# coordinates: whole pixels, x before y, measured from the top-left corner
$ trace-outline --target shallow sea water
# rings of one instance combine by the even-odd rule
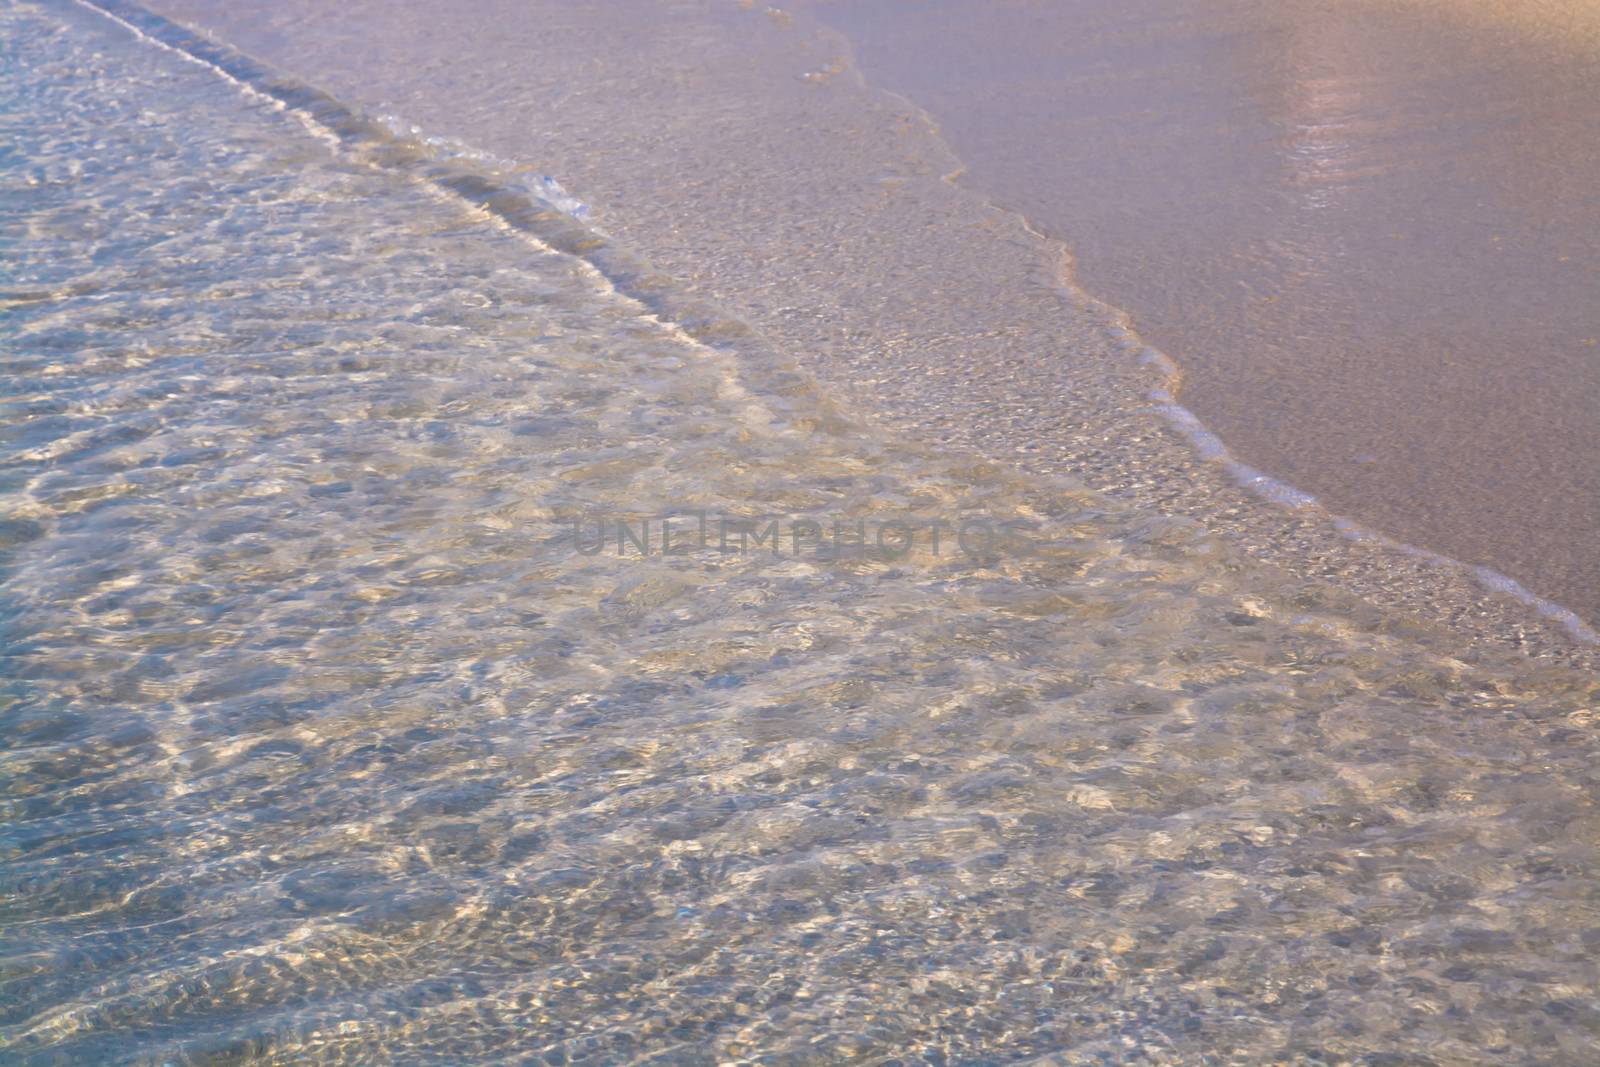
[[[22,3],[0,12],[4,272],[3,614],[0,1049],[14,1063],[401,1063],[1590,1062],[1600,1048],[1596,676],[1463,648],[1453,636],[1246,560],[1184,519],[1162,518],[1067,483],[904,442],[841,419],[825,398],[661,321],[596,270],[394,162],[413,149],[351,145],[86,11]],[[862,555],[577,552],[572,520],[696,511],[717,515],[983,520],[1024,531],[1029,552]]]

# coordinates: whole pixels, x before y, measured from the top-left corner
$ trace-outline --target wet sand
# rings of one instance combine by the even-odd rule
[[[670,276],[751,326],[862,415],[942,446],[1007,458],[1036,472],[1069,475],[1127,500],[1198,520],[1257,558],[1295,573],[1330,578],[1378,603],[1526,650],[1563,652],[1581,624],[1550,609],[1532,610],[1517,590],[1483,583],[1472,567],[1405,550],[1371,528],[1352,527],[1263,474],[1243,467],[1168,420],[1151,392],[1173,384],[1117,307],[1074,285],[1067,246],[969,184],[970,167],[919,107],[877,87],[857,69],[853,44],[803,11],[734,3],[616,3],[603,8],[482,0],[462,9],[419,0],[331,7],[300,2],[250,10],[208,0],[169,0],[154,6],[369,110],[490,153],[517,169],[554,175],[590,206],[593,222]],[[1260,488],[1290,505],[1266,506]]]
[[[827,22],[847,33],[866,76],[926,107],[967,168],[961,182],[1022,213],[1039,229],[1070,244],[1082,285],[1130,313],[1139,332],[1185,370],[1181,399],[1244,460],[1316,495],[1332,509],[1412,543],[1499,570],[1590,617],[1600,615],[1600,66],[1596,5],[1214,0],[1018,3],[833,0],[816,5]]]

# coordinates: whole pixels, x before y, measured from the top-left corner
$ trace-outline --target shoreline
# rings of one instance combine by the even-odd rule
[[[1591,281],[1600,270],[1600,218],[1583,180],[1593,169],[1600,63],[1557,45],[1583,39],[1570,0],[1506,6],[1503,26],[1455,3],[1358,0],[1347,6],[1220,0],[991,6],[976,0],[939,5],[803,0],[806,10],[847,37],[867,78],[922,107],[966,167],[960,184],[1072,247],[1079,286],[1127,312],[1143,339],[1183,364],[1182,403],[1242,461],[1388,537],[1503,574],[1595,621],[1600,570],[1592,539],[1600,513],[1600,441],[1593,412],[1600,404],[1599,323]]]
[[[795,192],[795,174],[761,164],[761,146],[723,137],[685,143],[663,129],[641,144],[593,122],[593,112],[565,107],[553,127],[525,145],[531,101],[476,114],[465,103],[497,98],[477,83],[449,91],[382,81],[382,72],[417,68],[406,50],[431,47],[414,20],[397,16],[398,36],[374,45],[360,70],[321,70],[367,111],[390,113],[498,156],[540,165],[593,207],[600,226],[699,299],[707,296],[869,419],[892,430],[972,450],[1046,475],[1068,475],[1122,500],[1198,520],[1260,561],[1336,583],[1376,603],[1451,629],[1465,638],[1584,666],[1594,663],[1594,650],[1572,640],[1567,619],[1505,587],[1490,589],[1468,565],[1429,556],[1343,522],[1313,505],[1286,509],[1263,502],[1215,457],[1196,450],[1161,409],[1162,374],[1138,363],[1147,347],[1128,331],[1125,316],[1075,287],[1066,246],[1038,237],[1022,219],[957,186],[960,167],[926,116],[894,94],[868,86],[833,31],[802,24],[803,16],[708,10],[702,22],[636,29],[666,53],[686,34],[733,51],[760,38],[754,67],[781,58],[786,69],[764,75],[782,94],[753,119],[747,97],[732,111],[725,85],[690,87],[703,112],[675,108],[684,127],[713,115],[720,130],[781,127],[782,107],[815,112],[819,92],[832,94],[822,137],[848,136],[867,145],[867,158],[826,159],[831,193],[784,223],[801,232],[764,249],[751,225],[771,228],[762,193]],[[318,12],[323,24],[292,37],[263,16],[225,11],[191,0],[160,9],[314,81],[319,57],[340,54],[347,34],[371,35],[360,14]],[[895,202],[881,211],[922,220],[934,235],[884,252],[852,234],[845,264],[802,260],[782,255],[863,201],[863,179],[874,182],[865,199]],[[700,218],[684,206],[704,203],[708,191],[693,185],[660,203],[638,199],[683,152],[702,157],[708,150],[748,183],[735,216]],[[973,274],[991,266],[1017,282],[974,293],[939,277],[930,285],[889,264],[918,291],[886,294],[870,276],[911,246],[937,251],[923,263]],[[981,334],[944,329],[996,294],[1043,317],[985,315]],[[897,168],[885,174],[862,125],[870,118],[890,132]],[[939,323],[906,324],[917,307],[948,307]],[[945,235],[977,231],[986,240],[977,256]],[[584,13],[572,13],[562,33],[594,33]],[[682,226],[686,213],[717,242],[710,248]],[[672,72],[642,62],[638,70],[672,81]],[[1071,363],[1035,355],[1063,349],[1072,351]],[[561,134],[600,128],[599,139]],[[587,106],[613,109],[608,97]]]

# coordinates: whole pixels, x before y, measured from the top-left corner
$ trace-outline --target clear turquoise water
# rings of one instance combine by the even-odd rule
[[[1187,523],[854,427],[806,388],[784,387],[656,317],[589,266],[395,164],[405,150],[337,143],[293,114],[76,7],[50,4],[0,12],[3,286],[4,689],[0,691],[0,1052],[11,1063],[502,1063],[1161,1062],[1584,1062],[1598,1047],[1595,677],[1466,652],[1447,634],[1375,612],[1330,588],[1247,564]],[[702,552],[645,558],[573,552],[572,518],[694,510],[733,515],[978,518],[1027,530],[1033,553],[827,560]]]

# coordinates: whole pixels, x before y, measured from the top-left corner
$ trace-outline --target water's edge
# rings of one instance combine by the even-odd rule
[[[1176,10],[1153,0],[1058,7],[953,0],[947,5],[794,0],[803,15],[838,33],[870,85],[918,108],[962,167],[960,191],[1023,216],[1036,231],[1070,245],[1069,281],[1131,314],[1139,339],[1183,362],[1181,403],[1241,461],[1313,496],[1325,510],[1458,561],[1488,566],[1593,623],[1600,615],[1592,538],[1599,497],[1590,393],[1600,386],[1590,285],[1600,224],[1575,186],[1593,164],[1584,86],[1600,78],[1600,65],[1548,47],[1508,14],[1545,12],[1552,30],[1573,0],[1509,5],[1505,22],[1483,26],[1458,1],[1362,0],[1333,9],[1312,3],[1200,0]]]
[[[1071,298],[1104,316],[1107,331],[1130,357],[1156,379],[1146,394],[1152,406],[1172,432],[1185,441],[1198,458],[1223,468],[1234,484],[1271,508],[1318,514],[1319,520],[1348,540],[1372,545],[1433,567],[1468,575],[1485,591],[1512,599],[1581,647],[1600,645],[1600,631],[1574,611],[1555,600],[1538,595],[1514,579],[1488,566],[1474,565],[1433,550],[1399,540],[1348,517],[1333,513],[1313,494],[1237,458],[1223,439],[1181,402],[1184,372],[1180,358],[1148,342],[1138,331],[1130,313],[1097,296],[1079,281],[1071,241],[1046,234],[1026,213],[999,203],[983,190],[963,181],[967,169],[964,165],[943,176],[945,183],[958,187],[989,210],[1013,217],[1030,236],[1057,253],[1059,285]],[[836,39],[839,49],[848,55],[848,66],[862,86],[897,101],[903,108],[915,113],[952,153],[935,116],[904,93],[870,83],[854,53],[853,45],[843,31],[821,26]]]
[[[443,156],[413,132],[398,128],[195,28],[126,0],[75,0],[153,42],[211,68],[243,88],[298,113],[346,147],[358,147],[388,166],[401,166],[557,250],[579,258],[601,273],[616,289],[695,340],[721,351],[736,350],[740,373],[775,401],[804,397],[804,407],[857,427],[877,423],[876,412],[858,410],[823,384],[758,329],[682,285],[578,215],[566,200],[507,183],[467,159]],[[1600,635],[1572,610],[1531,593],[1510,577],[1396,540],[1326,510],[1314,497],[1238,460],[1178,399],[1181,369],[1177,361],[1140,339],[1127,314],[1082,289],[1075,280],[1069,244],[1041,234],[1023,215],[997,205],[960,182],[960,168],[941,177],[990,210],[1010,218],[1055,254],[1055,283],[1069,301],[1092,311],[1145,386],[1143,404],[1202,466],[1215,468],[1260,507],[1287,517],[1295,527],[1316,526],[1323,535],[1383,561],[1360,575],[1318,573],[1337,584],[1347,584],[1379,605],[1450,627],[1469,643],[1484,642],[1589,669],[1600,663]],[[1454,610],[1442,620],[1415,591],[1419,581],[1449,586]],[[1241,545],[1247,553],[1292,570],[1296,553],[1252,542]],[[870,88],[918,115],[936,135],[937,123],[912,101],[880,87]],[[1389,586],[1372,578],[1387,562],[1413,573]],[[867,81],[852,58],[848,69],[864,87]],[[1116,496],[1124,495],[1087,477],[1089,486]],[[835,31],[824,29],[846,50],[849,43]],[[1062,473],[1029,465],[1030,471],[1048,476]]]

